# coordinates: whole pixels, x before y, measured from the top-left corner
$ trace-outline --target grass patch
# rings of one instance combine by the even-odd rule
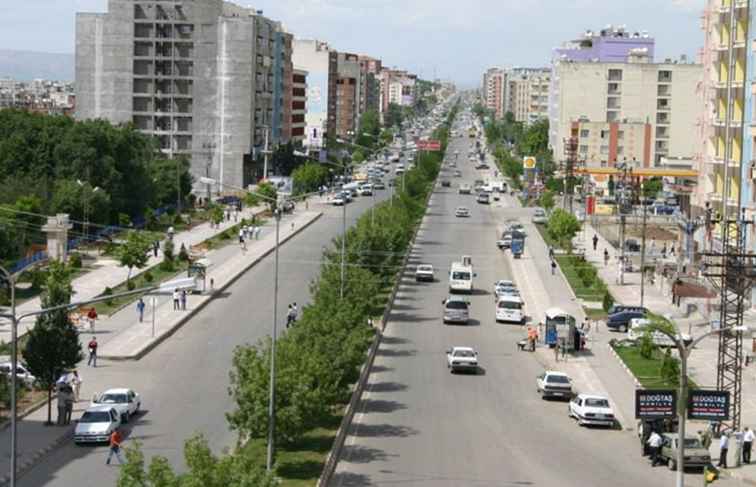
[[[607,319],[607,313],[602,309],[583,307],[583,310],[585,314],[587,319],[594,320],[600,320],[602,321]]]
[[[163,270],[159,264],[131,278],[131,280],[135,285],[135,289],[146,287],[154,286],[172,279],[185,273],[187,269],[187,264],[182,262],[176,261],[172,270]],[[110,316],[130,303],[137,301],[145,293],[138,293],[102,302],[95,305],[98,314]],[[112,288],[113,294],[116,294],[128,291],[127,283],[125,282],[114,288]],[[152,277],[151,281],[144,277],[149,273]]]
[[[281,481],[279,485],[283,487],[311,487],[316,484],[321,474],[343,416],[340,412],[335,413],[324,419],[319,426],[305,434],[302,440],[291,445],[281,445],[276,449],[275,462],[275,469],[276,475]],[[265,466],[267,439],[255,439],[245,444],[240,453],[259,462],[261,466]],[[344,406],[339,405],[337,410],[342,411]]]
[[[586,301],[601,302],[607,290],[606,286],[600,278],[596,275],[596,271],[594,267],[583,259],[577,256],[557,255],[555,257],[569,284],[578,298]]]
[[[656,349],[650,359],[641,356],[639,347],[635,346],[613,346],[615,351],[642,385],[646,388],[666,388],[677,389],[678,385],[662,377],[660,373],[663,353],[660,349]],[[691,389],[696,389],[697,385],[689,377],[687,386]]]

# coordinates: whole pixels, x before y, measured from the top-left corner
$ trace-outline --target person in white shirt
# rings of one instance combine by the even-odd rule
[[[649,447],[652,464],[652,467],[657,465],[660,461],[660,457],[659,455],[662,443],[662,438],[656,431],[652,431],[652,432],[647,441]]]
[[[716,467],[727,468],[727,456],[729,445],[729,438],[728,433],[724,432],[720,439],[720,455],[719,462]]]
[[[750,429],[747,426],[744,430],[743,441],[743,462],[749,465],[751,457],[752,446],[754,439],[754,432]]]

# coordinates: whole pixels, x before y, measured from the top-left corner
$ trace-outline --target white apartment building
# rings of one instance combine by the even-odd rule
[[[516,121],[527,124],[531,124],[539,120],[548,118],[548,104],[551,68],[515,68],[507,71],[504,89],[504,112],[512,112]]]

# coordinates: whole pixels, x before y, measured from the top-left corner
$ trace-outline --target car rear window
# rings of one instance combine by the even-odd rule
[[[99,412],[85,412],[79,420],[80,423],[92,423],[111,422],[110,414],[106,411]]]
[[[585,401],[585,406],[594,407],[609,407],[609,403],[606,399],[588,398]]]
[[[553,383],[564,384],[568,384],[569,380],[565,376],[557,375],[550,375],[548,376],[547,377],[546,382]]]
[[[468,306],[466,302],[462,301],[447,301],[446,306],[446,308],[451,309],[455,309],[464,310],[468,309]]]

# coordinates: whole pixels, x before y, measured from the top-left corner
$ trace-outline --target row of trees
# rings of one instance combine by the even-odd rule
[[[78,122],[66,117],[35,114],[19,110],[0,110],[0,236],[0,260],[15,259],[25,251],[31,242],[43,240],[39,230],[39,220],[28,215],[16,216],[18,210],[41,214],[69,213],[74,221],[88,220],[96,224],[118,224],[125,219],[141,219],[149,208],[159,208],[175,204],[179,192],[186,201],[192,184],[188,161],[164,159],[155,140],[139,132],[131,125],[115,126],[104,120]]]
[[[383,204],[375,209],[375,224],[363,216],[346,234],[346,274],[343,299],[340,295],[340,238],[334,239],[332,247],[324,252],[320,276],[311,286],[312,299],[293,328],[289,329],[276,343],[276,444],[291,444],[332,414],[338,405],[348,401],[352,385],[357,379],[375,330],[368,325],[368,318],[379,315],[386,303],[381,293],[395,282],[414,230],[425,211],[425,202],[440,168],[442,153],[421,155],[416,167],[405,175],[405,191],[397,192],[393,205]],[[215,486],[270,485],[271,480],[259,470],[262,459],[245,457],[244,452],[218,458],[211,455],[204,440],[199,436],[188,441],[185,450],[189,471],[178,477],[164,459],[156,456],[148,467],[140,450],[134,449],[128,453],[129,465],[121,470],[118,486],[200,485],[195,482],[208,480],[203,485]],[[239,432],[240,442],[267,437],[271,342],[267,339],[256,344],[236,347],[233,359],[230,392],[237,406],[227,416],[230,426]],[[235,478],[230,475],[235,468],[241,471]],[[181,479],[175,483],[166,483],[163,479]],[[437,134],[444,136],[446,130]]]

